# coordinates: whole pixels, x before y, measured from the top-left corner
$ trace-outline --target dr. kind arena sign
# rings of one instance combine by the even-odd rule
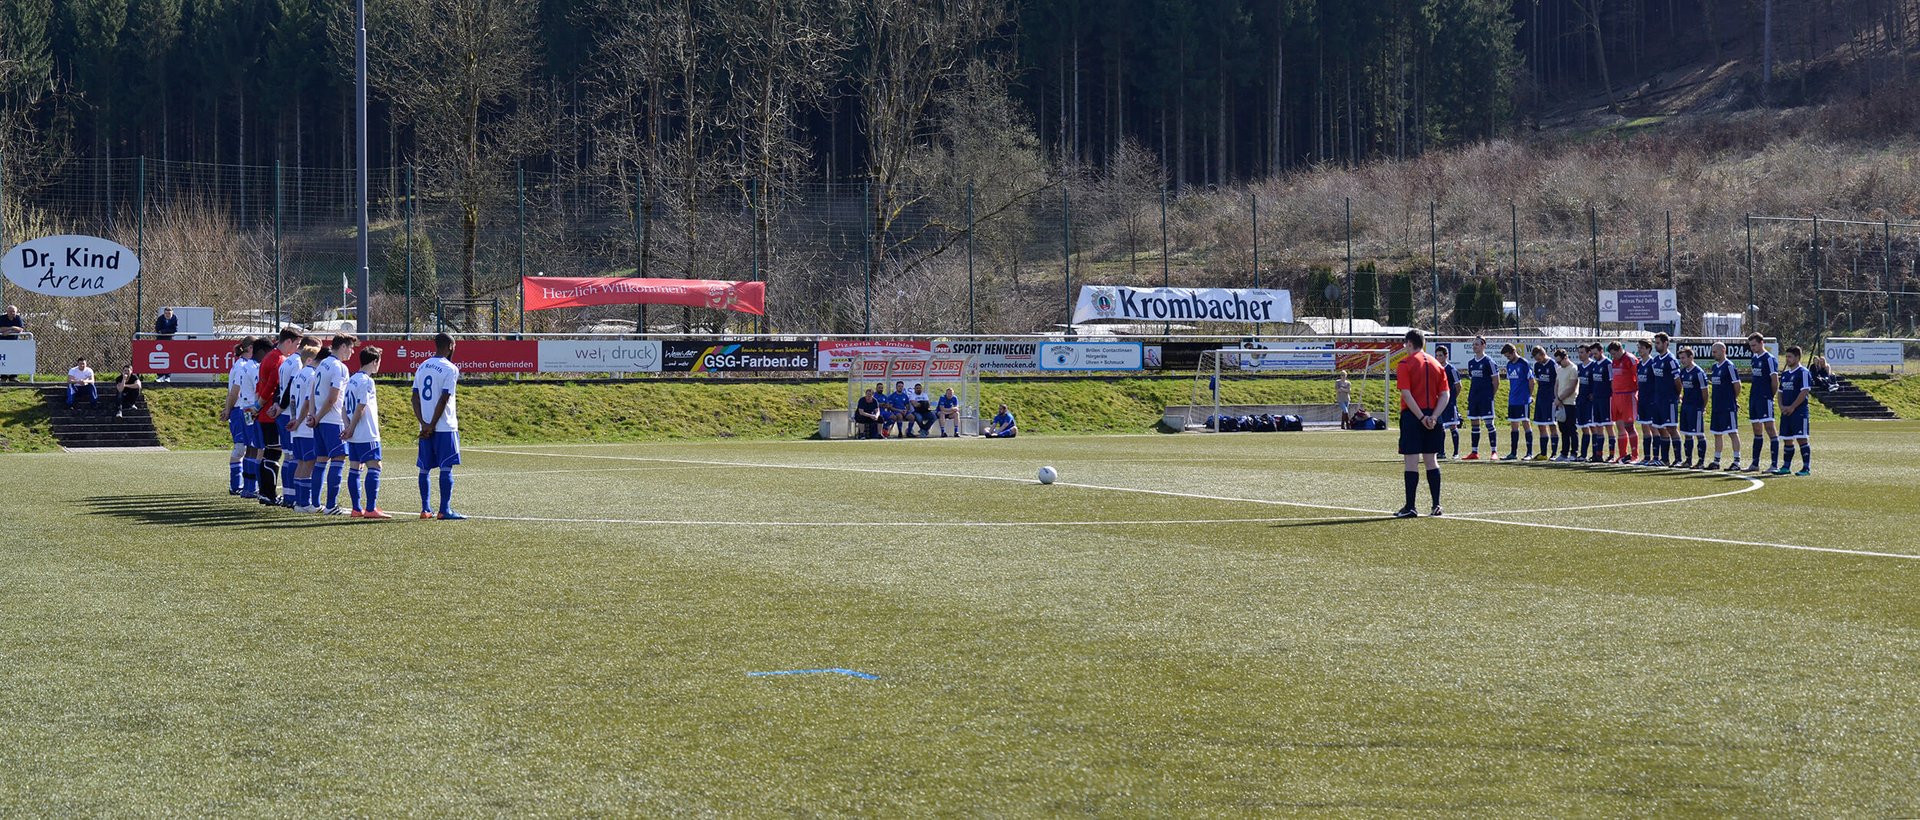
[[[1290,322],[1294,319],[1288,290],[1248,289],[1138,288],[1119,286],[1087,286],[1081,288],[1073,317],[1074,324],[1105,320],[1124,321],[1206,321],[1248,323]]]

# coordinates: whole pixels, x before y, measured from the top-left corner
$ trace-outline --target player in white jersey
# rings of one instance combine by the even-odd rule
[[[348,381],[345,394],[349,464],[347,483],[353,517],[382,520],[392,518],[377,507],[382,468],[382,459],[377,392],[372,376],[378,372],[382,354],[380,347],[363,347],[358,353],[359,369]],[[362,479],[364,475],[364,506],[362,506]]]
[[[413,382],[412,401],[414,414],[419,424],[417,465],[422,519],[436,518],[430,503],[429,471],[438,468],[441,501],[437,517],[441,520],[462,520],[466,517],[453,511],[450,502],[454,482],[452,468],[460,462],[457,413],[455,393],[460,372],[451,360],[455,347],[455,340],[445,332],[435,336],[436,355],[427,359],[416,370]]]
[[[314,433],[317,469],[321,475],[315,486],[324,486],[326,490],[322,512],[327,515],[349,515],[337,504],[346,466],[347,452],[343,437],[345,423],[344,410],[344,390],[350,374],[344,360],[359,341],[351,334],[341,333],[335,335],[316,362]]]
[[[312,414],[313,385],[318,375],[314,363],[320,351],[319,343],[302,345],[300,352],[301,365],[291,381],[288,393],[291,410],[291,423],[295,468],[292,484],[295,491],[291,507],[300,512],[314,512],[316,508],[313,476],[315,457],[315,444]]]
[[[230,366],[226,399],[218,417],[228,424],[232,443],[230,454],[229,494],[251,499],[256,496],[255,489],[258,477],[259,448],[263,446],[260,429],[254,414],[257,402],[255,394],[258,375],[257,356],[265,351],[256,352],[255,339],[249,337],[236,344],[233,362]]]
[[[279,506],[294,507],[294,489],[289,479],[294,474],[288,465],[297,465],[292,440],[292,404],[289,395],[293,380],[303,366],[299,352],[305,341],[298,331],[288,327],[279,335],[278,348],[282,356],[278,368],[277,388],[270,408],[274,413],[278,440],[269,443],[268,455],[279,458],[277,475],[281,477],[280,485],[282,496]]]

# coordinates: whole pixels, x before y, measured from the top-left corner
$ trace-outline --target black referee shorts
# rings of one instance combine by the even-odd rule
[[[1437,424],[1433,429],[1427,429],[1421,421],[1421,417],[1403,407],[1400,416],[1399,454],[1412,455],[1437,454],[1442,452],[1446,430]]]

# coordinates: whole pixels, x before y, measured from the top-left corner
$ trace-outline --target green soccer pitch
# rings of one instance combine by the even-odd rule
[[[1814,476],[1771,478],[1536,464],[1446,463],[1446,519],[1382,520],[1402,500],[1394,433],[1343,433],[1038,437],[1015,440],[468,446],[455,497],[468,522],[418,521],[410,445],[395,443],[381,505],[402,518],[371,523],[263,510],[226,496],[224,452],[0,455],[0,814],[977,814],[1463,811],[1523,815],[1701,813],[1914,816],[1920,805],[1920,425],[1826,423],[1816,429]],[[821,669],[859,671],[769,677],[749,673]],[[1061,484],[1032,481],[1044,464],[1059,468]]]

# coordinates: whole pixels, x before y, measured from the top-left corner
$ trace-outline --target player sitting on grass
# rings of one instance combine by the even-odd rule
[[[441,501],[437,518],[441,520],[463,520],[467,517],[453,511],[450,501],[454,485],[453,467],[460,463],[457,414],[455,394],[459,373],[451,358],[455,350],[455,340],[445,332],[435,336],[436,355],[425,360],[416,370],[413,382],[412,408],[419,426],[417,465],[422,520],[436,517],[430,502],[430,471],[438,469]]]
[[[293,466],[292,472],[283,471],[283,476],[291,476],[289,486],[293,489],[292,508],[299,512],[307,513],[315,511],[312,473],[315,459],[312,420],[312,397],[316,371],[313,365],[318,356],[319,344],[311,339],[304,339],[299,356],[300,366],[290,382],[288,393],[291,410],[290,420]]]
[[[1768,441],[1771,463],[1769,470],[1777,470],[1780,465],[1780,438],[1774,415],[1775,399],[1781,391],[1779,361],[1766,349],[1764,338],[1759,332],[1748,335],[1748,348],[1751,354],[1749,377],[1750,388],[1749,417],[1752,427],[1752,460],[1746,471],[1759,472],[1760,444],[1763,434]]]
[[[1705,371],[1698,366],[1691,348],[1681,348],[1679,354],[1680,408],[1678,422],[1678,432],[1680,439],[1679,466],[1701,470],[1706,464],[1705,417],[1708,379]]]
[[[1557,450],[1557,427],[1554,415],[1558,406],[1557,393],[1558,369],[1543,346],[1535,345],[1531,349],[1535,399],[1531,418],[1532,426],[1529,430],[1529,436],[1538,435],[1540,448],[1530,459],[1536,461],[1548,461]]]
[[[331,516],[344,516],[350,513],[337,504],[345,472],[347,451],[343,437],[345,423],[343,397],[349,371],[342,359],[350,353],[359,340],[350,334],[341,333],[335,335],[316,363],[315,406],[314,418],[316,465],[321,474],[316,483],[316,496],[323,480],[326,491],[322,513]]]
[[[937,419],[941,437],[947,437],[950,422],[953,437],[958,437],[960,433],[959,401],[953,389],[947,387],[936,403]]]
[[[1779,438],[1791,449],[1796,441],[1804,466],[1794,475],[1807,476],[1811,471],[1810,422],[1810,402],[1813,384],[1811,371],[1801,363],[1802,349],[1796,345],[1785,349],[1784,369],[1778,374],[1780,415]],[[1787,475],[1791,470],[1793,450],[1789,449],[1772,473],[1776,475]]]
[[[1446,377],[1448,393],[1447,401],[1441,409],[1439,424],[1451,438],[1453,457],[1459,458],[1460,440],[1459,427],[1458,398],[1460,391],[1460,381],[1459,372],[1450,361],[1450,344],[1438,344],[1435,349],[1434,356]],[[1441,460],[1447,458],[1444,446],[1438,456]]]
[[[1467,410],[1466,417],[1470,425],[1471,450],[1464,460],[1478,460],[1481,431],[1483,426],[1488,434],[1490,458],[1498,458],[1498,432],[1494,422],[1494,403],[1497,390],[1495,363],[1485,352],[1487,343],[1483,336],[1475,336],[1472,343],[1473,356],[1465,363],[1468,385]]]
[[[1508,453],[1503,460],[1511,461],[1520,458],[1519,449],[1523,428],[1525,428],[1526,458],[1532,459],[1534,445],[1530,414],[1533,373],[1532,366],[1520,356],[1518,348],[1510,342],[1502,346],[1501,353],[1505,360],[1504,373],[1508,388],[1508,418],[1511,439]]]
[[[262,441],[256,418],[252,412],[256,384],[258,363],[254,357],[254,340],[250,337],[236,345],[234,362],[230,365],[228,388],[224,405],[218,416],[228,424],[233,445],[230,455],[230,479],[229,494],[250,499],[256,497],[258,462]]]
[[[986,438],[1012,438],[1017,436],[1017,423],[1014,416],[1005,404],[1000,404],[996,415],[992,419],[987,429],[982,435]]]
[[[377,394],[372,376],[378,371],[382,353],[380,347],[365,347],[358,352],[360,368],[347,382],[346,391],[347,443],[349,462],[347,485],[353,517],[372,519],[391,519],[390,515],[380,510],[377,505],[382,465]],[[362,480],[364,476],[364,508],[362,504]]]
[[[1731,440],[1732,465],[1736,470],[1741,461],[1741,446],[1738,431],[1738,402],[1740,394],[1740,376],[1730,360],[1725,343],[1715,342],[1712,347],[1712,354],[1715,360],[1709,373],[1709,381],[1712,387],[1712,406],[1709,427],[1714,439],[1713,459],[1706,469],[1721,470],[1723,437]]]
[[[1609,359],[1610,395],[1610,418],[1618,436],[1617,459],[1611,459],[1620,464],[1632,463],[1639,450],[1635,427],[1637,418],[1638,372],[1638,360],[1631,354],[1627,353],[1619,342],[1611,342],[1606,346]]]

